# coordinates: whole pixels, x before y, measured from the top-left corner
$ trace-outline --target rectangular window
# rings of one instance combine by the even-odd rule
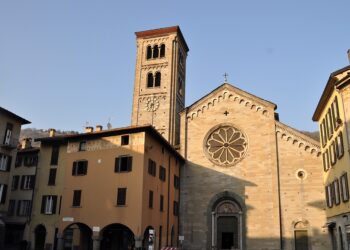
[[[326,119],[323,119],[322,121],[322,125],[323,131],[322,129],[323,135],[322,133],[323,141],[323,147],[326,145],[328,138],[326,123]]]
[[[17,212],[17,216],[29,216],[30,214],[31,205],[31,201],[29,200],[20,200],[19,202],[18,200]]]
[[[4,154],[0,154],[0,171],[10,171],[12,159],[12,157]]]
[[[329,114],[330,128],[331,135],[333,135],[334,131],[334,122],[333,117],[334,119],[332,107],[330,107],[328,111]]]
[[[132,156],[120,156],[116,158],[115,159],[115,172],[128,172],[132,171]]]
[[[5,145],[9,145],[11,143],[11,139],[13,126],[11,123],[7,123],[5,133],[3,144]]]
[[[162,195],[160,195],[160,211],[162,212],[164,209],[164,196]]]
[[[5,204],[6,200],[7,190],[7,185],[3,184],[0,184],[0,204]]]
[[[342,132],[340,132],[336,138],[336,154],[338,159],[341,159],[343,157],[344,153],[343,139]]]
[[[75,207],[80,207],[81,205],[81,195],[82,191],[80,190],[74,190],[73,193],[73,197],[72,206]]]
[[[16,215],[15,214],[16,204],[16,200],[9,200],[9,204],[8,211],[7,215],[10,216]]]
[[[328,134],[328,139],[331,139],[333,133],[332,128],[332,123],[331,118],[330,109],[329,109],[326,115],[327,126]]]
[[[79,144],[79,151],[86,151],[86,141],[81,141]]]
[[[35,175],[24,175],[23,177],[22,175],[21,184],[21,189],[24,190],[30,190],[34,189],[35,177]]]
[[[340,117],[339,112],[338,100],[336,96],[333,104],[334,108],[333,112],[334,111],[336,126],[335,128],[337,129],[341,124],[341,121]]]
[[[330,209],[333,205],[332,193],[331,188],[332,185],[327,185],[325,188],[326,200],[328,209],[329,207]]]
[[[24,166],[29,167],[33,166],[37,166],[38,158],[38,156],[36,155],[28,155],[24,157]]]
[[[20,167],[22,164],[23,157],[20,155],[18,155],[16,156],[15,167]]]
[[[174,175],[174,187],[175,189],[179,189],[180,187],[180,178],[178,176]]]
[[[21,178],[17,175],[14,175],[12,179],[11,190],[17,190],[18,188],[19,182],[19,178]]]
[[[159,179],[163,181],[167,180],[166,179],[166,169],[162,166],[160,166],[159,169]]]
[[[153,191],[149,191],[149,208],[153,208]]]
[[[337,178],[333,183],[334,193],[334,200],[336,205],[339,205],[340,203],[340,195],[339,182]]]
[[[349,201],[349,193],[348,180],[347,173],[345,173],[340,177],[341,187],[341,191],[342,201],[345,202]]]
[[[174,216],[178,216],[179,210],[179,206],[177,201],[174,201],[173,206],[173,214]]]
[[[52,149],[51,159],[50,164],[53,165],[58,165],[59,151],[59,146],[53,146]]]
[[[127,145],[129,145],[129,135],[123,135],[125,136],[121,136],[121,144],[122,146]]]
[[[329,162],[329,158],[328,149],[323,153],[323,164],[325,173],[327,170],[328,172],[328,170],[330,166]]]
[[[41,213],[44,214],[55,214],[56,212],[57,200],[57,196],[53,195],[44,195],[46,196],[42,196]]]
[[[325,141],[323,134],[324,133],[323,130],[324,130],[323,123],[320,123],[319,127],[320,131],[321,145],[324,145],[324,141]]]
[[[126,194],[127,188],[118,188],[117,193],[117,206],[125,206],[126,204]]]
[[[330,146],[330,161],[332,166],[334,166],[336,163],[337,158],[336,156],[336,152],[335,143],[334,140]]]
[[[55,168],[51,168],[49,172],[48,185],[51,186],[55,185],[56,177],[57,169]]]
[[[73,163],[72,172],[72,176],[79,176],[86,175],[87,173],[88,165],[88,161],[84,160],[79,160],[81,161],[74,161]]]
[[[149,158],[148,165],[148,173],[153,176],[156,176],[156,162],[150,159]]]

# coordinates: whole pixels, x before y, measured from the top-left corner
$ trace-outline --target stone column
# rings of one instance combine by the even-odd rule
[[[57,236],[57,250],[63,250],[64,248],[64,241],[63,234],[59,232],[58,231],[56,238]]]
[[[212,249],[215,249],[215,242],[216,244],[215,239],[215,212],[212,212]]]
[[[93,245],[93,250],[100,250],[100,244],[101,238],[98,236],[94,235],[93,237],[92,235]]]

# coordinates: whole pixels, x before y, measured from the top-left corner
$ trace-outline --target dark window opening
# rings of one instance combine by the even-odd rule
[[[160,195],[160,211],[162,212],[164,209],[164,196],[162,195]]]
[[[160,87],[161,83],[161,73],[160,72],[156,72],[155,79],[155,87]]]
[[[49,174],[48,185],[51,186],[55,185],[56,177],[57,169],[55,168],[51,168],[49,172]]]
[[[6,200],[7,192],[7,185],[3,184],[0,184],[0,204],[5,204]]]
[[[73,162],[72,172],[72,176],[76,176],[85,175],[87,174],[88,165],[88,161],[84,160],[80,160],[82,161],[77,161]]]
[[[149,208],[153,208],[153,191],[149,191]]]
[[[20,176],[16,175],[14,177],[13,175],[12,181],[11,190],[16,190],[18,189]]]
[[[79,144],[79,151],[86,151],[86,141],[81,141]]]
[[[129,135],[123,135],[125,136],[121,136],[121,145],[128,145],[129,143]]]
[[[178,216],[179,212],[179,206],[177,201],[174,201],[173,206],[173,214],[174,216]]]
[[[156,176],[156,162],[150,159],[149,158],[148,167],[148,173],[153,176]]]
[[[167,180],[166,179],[166,169],[162,166],[160,166],[159,169],[159,179],[163,181]]]
[[[151,46],[147,46],[146,59],[151,59],[152,57],[152,50]]]
[[[122,156],[115,158],[115,172],[128,172],[132,171],[132,156]]]
[[[18,167],[22,165],[22,163],[23,157],[19,155],[17,155],[15,162],[15,167]]]
[[[154,45],[153,50],[153,58],[158,58],[159,56],[159,49],[158,45]]]
[[[336,148],[337,158],[340,159],[342,158],[344,154],[344,150],[343,139],[342,132],[340,132],[336,138]]]
[[[126,205],[126,193],[127,189],[125,188],[118,188],[117,193],[117,206],[122,206]]]
[[[52,148],[51,161],[51,165],[56,165],[58,164],[59,150],[59,146],[53,146]]]
[[[180,178],[178,176],[174,175],[174,185],[175,189],[179,189],[180,187]]]
[[[153,75],[152,73],[148,73],[147,78],[147,86],[148,88],[152,88],[154,84],[154,80]]]
[[[161,59],[163,57],[165,57],[165,46],[163,43],[160,48],[160,55]]]
[[[81,195],[82,191],[80,190],[74,190],[73,193],[73,197],[72,206],[75,207],[80,207],[81,205]]]

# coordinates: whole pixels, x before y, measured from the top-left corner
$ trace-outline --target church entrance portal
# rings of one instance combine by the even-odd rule
[[[242,211],[239,205],[235,202],[231,200],[224,200],[217,204],[212,213],[212,245],[213,249],[228,250],[234,249],[238,250],[242,249]]]

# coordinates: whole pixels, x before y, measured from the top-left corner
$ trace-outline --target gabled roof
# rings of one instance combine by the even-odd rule
[[[202,97],[190,105],[191,106],[186,107],[186,110],[190,110],[198,105],[201,101],[214,94],[219,92],[223,89],[227,88],[232,90],[232,91],[236,92],[244,97],[253,99],[262,105],[267,106],[273,107],[274,109],[274,111],[277,107],[277,105],[271,102],[256,96],[248,92],[242,90],[234,86],[229,83],[225,82],[216,88],[212,91]]]
[[[350,84],[350,74],[342,79],[339,80],[337,77],[338,75],[350,70],[350,65],[345,67],[331,73],[327,83],[324,89],[317,106],[312,118],[313,121],[318,121],[319,118],[324,108],[333,92],[333,89],[338,86],[345,82],[348,84],[349,82]]]
[[[30,124],[31,122],[13,113],[8,110],[1,107],[0,108],[0,113],[2,113],[14,119],[19,121],[22,125],[26,124]]]

